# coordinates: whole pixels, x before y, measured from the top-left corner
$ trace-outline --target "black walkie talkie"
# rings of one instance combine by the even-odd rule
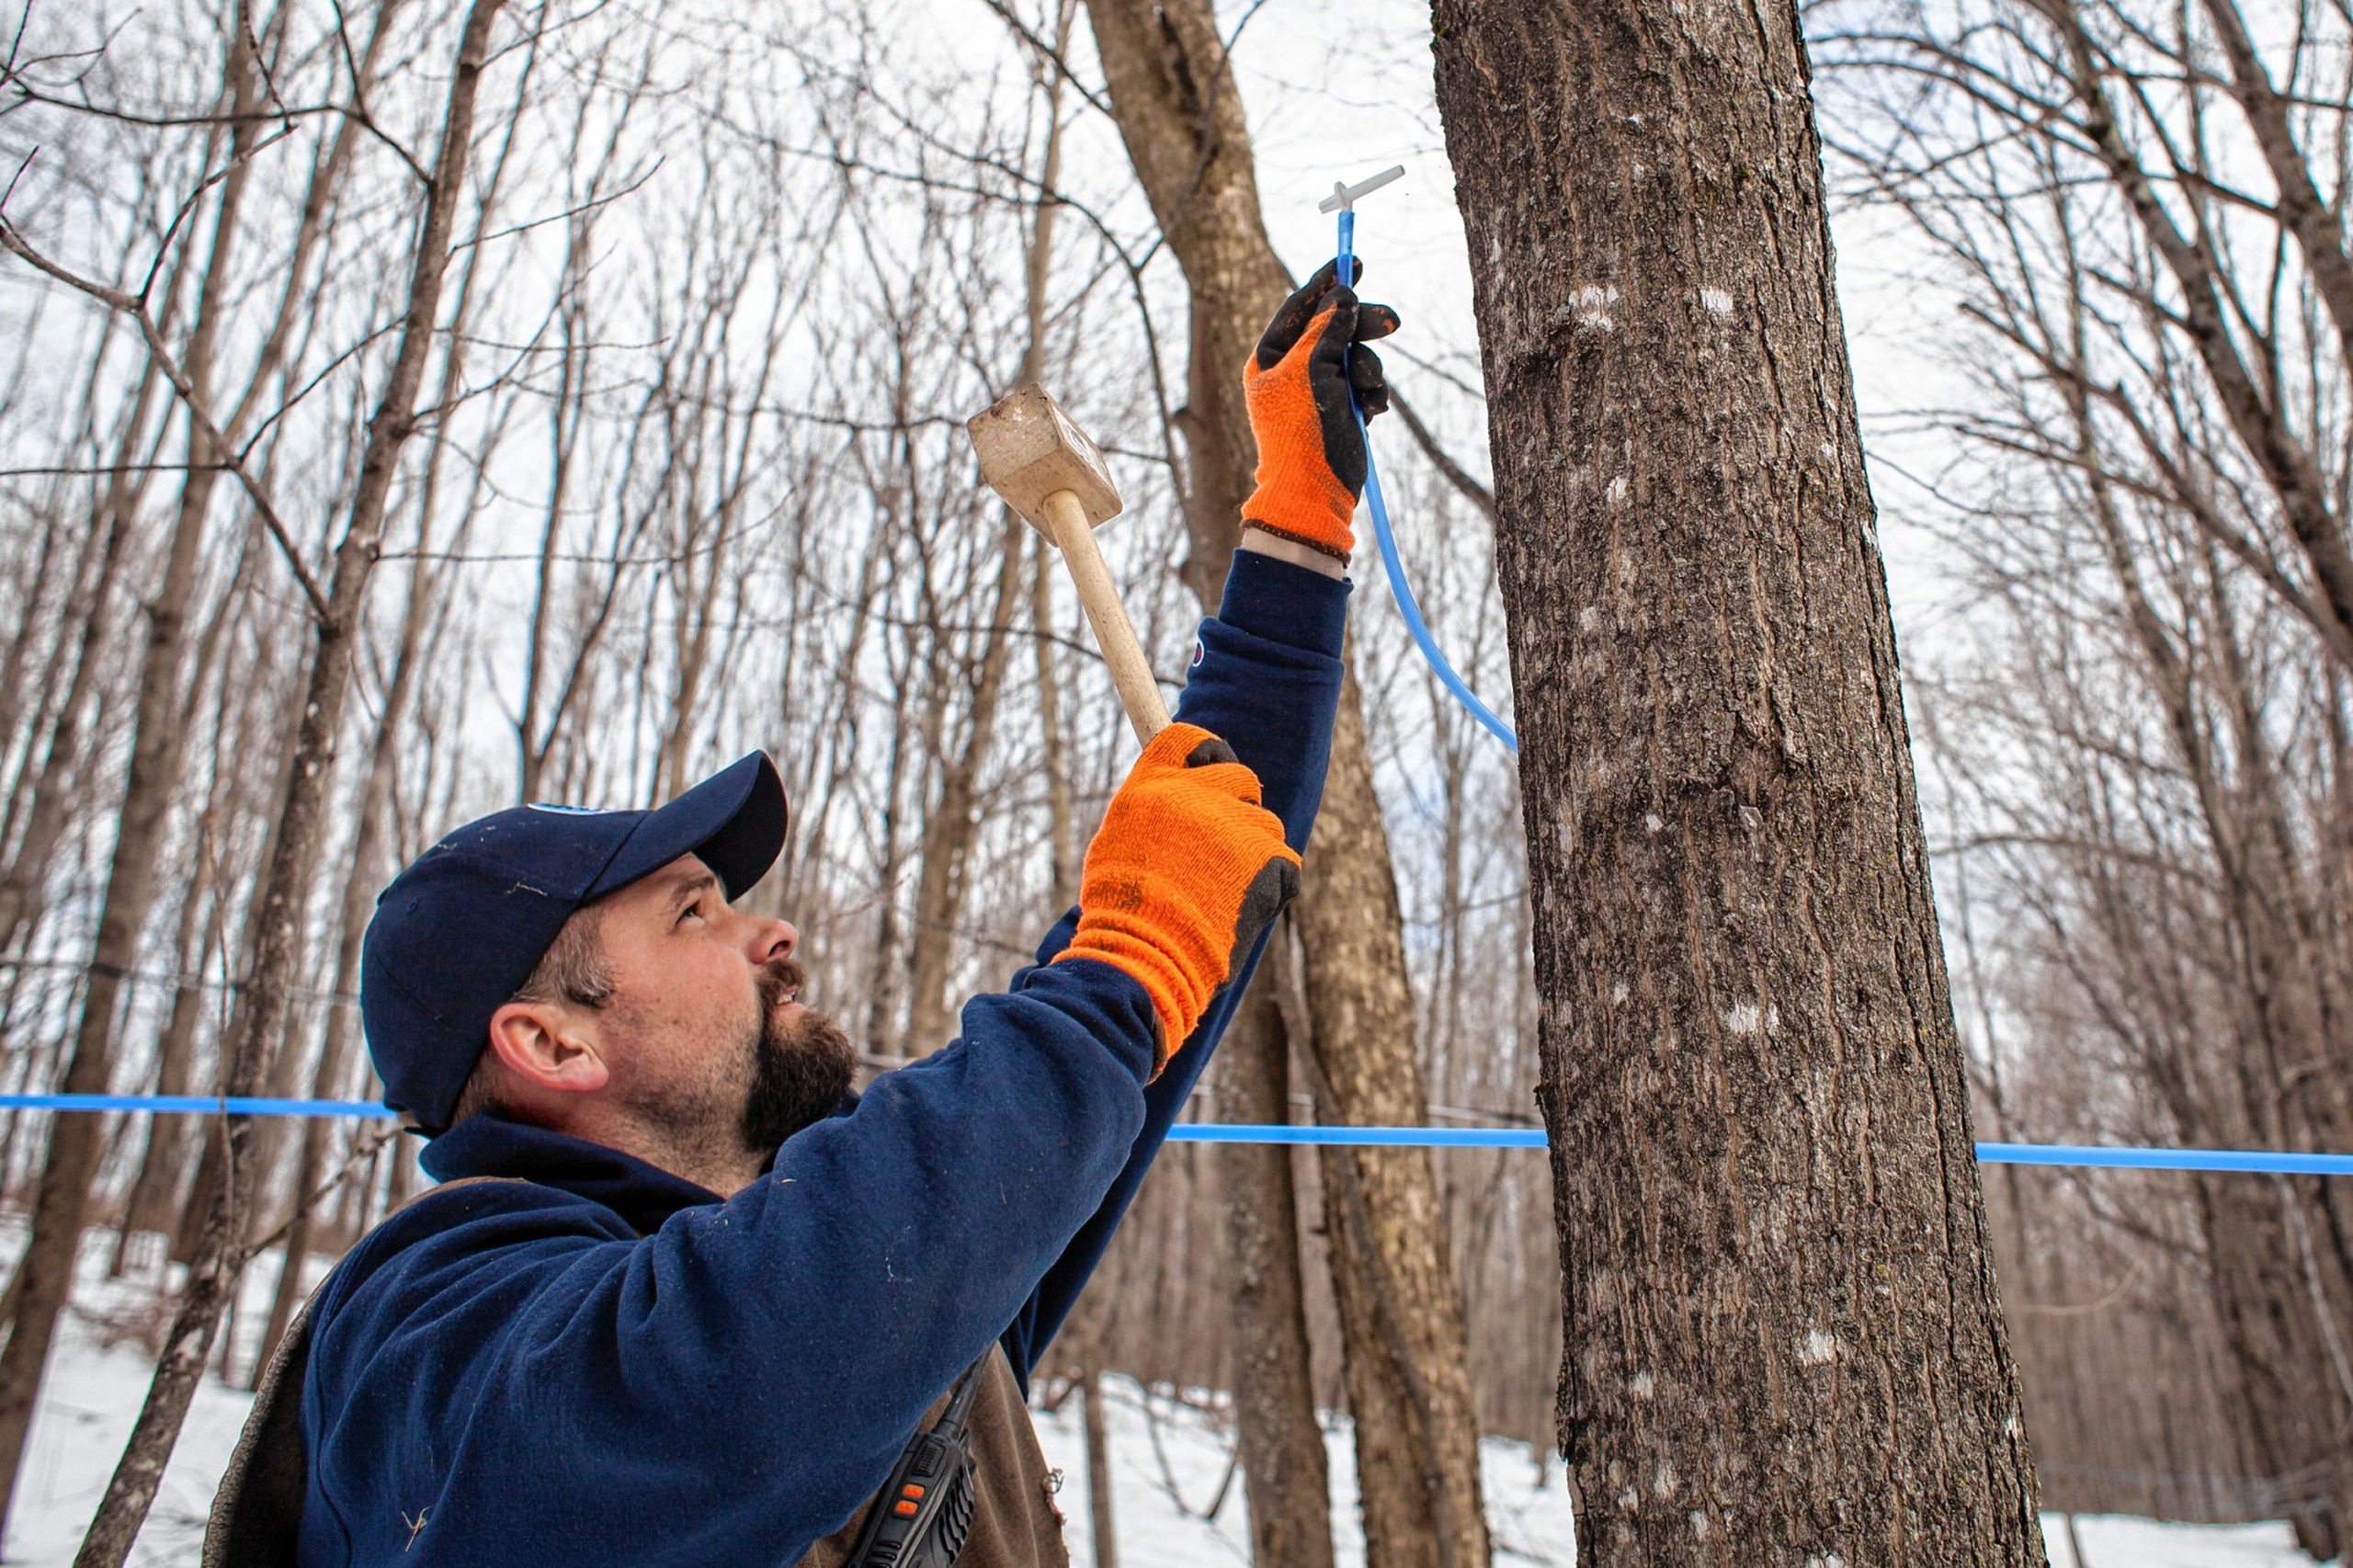
[[[969,1535],[975,1506],[974,1470],[971,1434],[965,1424],[987,1358],[985,1355],[961,1375],[938,1422],[913,1436],[877,1498],[848,1561],[849,1568],[952,1568]]]

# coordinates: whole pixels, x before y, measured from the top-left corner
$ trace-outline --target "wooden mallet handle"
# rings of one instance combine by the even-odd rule
[[[1123,608],[1078,496],[1065,489],[1047,495],[1040,508],[1073,579],[1123,705],[1141,743],[1148,743],[1170,722],[1169,714],[1144,653]]]

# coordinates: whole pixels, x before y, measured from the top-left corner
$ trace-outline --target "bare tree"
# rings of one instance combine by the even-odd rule
[[[297,740],[290,756],[273,851],[254,918],[260,931],[252,971],[229,1027],[222,1077],[225,1094],[238,1097],[256,1088],[285,1010],[299,940],[300,907],[307,895],[366,590],[377,559],[394,468],[416,424],[416,396],[438,323],[440,292],[471,146],[475,99],[502,0],[472,0],[456,50],[436,164],[428,182],[399,341],[374,415],[349,517],[319,613]],[[226,1119],[224,1169],[153,1387],[76,1561],[78,1568],[119,1567],[142,1523],[209,1353],[225,1298],[243,1265],[243,1218],[253,1176],[238,1164],[251,1119],[234,1115]]]
[[[255,15],[240,6],[223,40],[232,131],[193,330],[173,380],[188,403],[190,472],[169,542],[163,581],[149,604],[130,771],[82,1013],[63,1080],[65,1093],[103,1093],[110,1085],[114,1018],[121,975],[131,967],[153,891],[165,822],[178,778],[182,726],[181,640],[220,452],[207,407],[212,393],[212,361],[231,282],[229,266],[261,122],[255,116],[262,98]],[[98,1151],[98,1123],[68,1116],[53,1126],[5,1350],[0,1350],[0,1474],[13,1497],[23,1448],[59,1316],[71,1284]],[[0,241],[22,256],[29,252],[11,227],[0,227]],[[127,303],[144,319],[145,303],[132,296]]]
[[[1256,458],[1237,372],[1290,283],[1265,234],[1241,101],[1211,8],[1208,5],[1091,0],[1089,11],[1116,119],[1156,219],[1186,273],[1193,324],[1186,409],[1179,421],[1190,457],[1185,510],[1193,545],[1186,577],[1206,604],[1222,580]],[[1425,1151],[1330,1150],[1323,1164],[1332,1261],[1341,1313],[1370,1559],[1378,1565],[1428,1563],[1455,1568],[1487,1561],[1488,1545],[1459,1301],[1438,1213],[1436,1175]],[[1302,972],[1313,1033],[1308,1044],[1336,1119],[1420,1123],[1426,1114],[1390,846],[1375,795],[1360,694],[1352,666],[1344,684],[1306,888],[1292,915],[1304,938]],[[1284,1201],[1279,1180],[1264,1188],[1268,1205]]]
[[[1864,198],[1892,207],[1953,271],[1967,322],[1971,407],[1927,411],[1964,454],[1921,507],[1957,547],[1985,614],[2016,633],[1988,637],[1979,669],[1937,676],[1961,852],[1984,869],[2010,929],[1981,983],[2027,1029],[1984,1028],[1988,1072],[2059,1087],[2046,1136],[2336,1148],[2351,1134],[2342,860],[2345,630],[2331,585],[2342,573],[2346,489],[2342,237],[2322,215],[2344,203],[2341,21],[2316,14],[2263,58],[2239,9],[2095,5],[1935,16],[1915,7],[1825,8],[1815,25],[1836,88],[1838,139]],[[2186,1324],[2161,1383],[2183,1390],[2182,1404],[2061,1426],[2050,1458],[2082,1498],[2102,1501],[2095,1476],[2117,1477],[2127,1505],[2236,1512],[2270,1494],[2315,1558],[2336,1553],[2347,1491],[2346,1344],[2353,1315],[2341,1197],[2325,1184],[2207,1181],[2151,1211],[2096,1203],[2063,1240],[2112,1256],[2121,1306]],[[2198,1494],[2133,1479],[2181,1471],[2190,1444],[2217,1484]],[[2034,1312],[2019,1324],[2047,1366],[2065,1320]],[[2105,1348],[2071,1371],[2097,1387]],[[2268,176],[2269,198],[2238,183]]]

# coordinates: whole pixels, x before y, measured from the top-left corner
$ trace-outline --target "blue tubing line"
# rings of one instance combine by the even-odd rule
[[[1388,584],[1412,637],[1440,680],[1474,718],[1515,754],[1518,748],[1515,732],[1472,690],[1438,647],[1425,620],[1404,572],[1362,414],[1350,390],[1351,411],[1364,449],[1366,466],[1365,497],[1370,511],[1374,532]],[[1344,208],[1339,214],[1336,278],[1344,281],[1353,278],[1353,210]]]
[[[2353,1176],[2353,1154],[2314,1153],[1980,1142],[1973,1147],[1980,1163],[2085,1168],[2125,1168],[2218,1173]],[[1547,1135],[1534,1128],[1440,1128],[1390,1126],[1178,1123],[1167,1134],[1171,1142],[1376,1147],[1479,1148],[1543,1148]],[[396,1114],[389,1107],[371,1101],[264,1097],[52,1094],[0,1094],[0,1110],[109,1111],[392,1119]]]
[[[370,1119],[392,1119],[397,1113],[378,1102],[322,1099],[188,1096],[127,1096],[80,1094],[0,1094],[0,1110],[34,1109],[72,1112],[131,1111],[137,1112]]]
[[[2064,1167],[2120,1168],[2223,1173],[2353,1176],[2353,1154],[1979,1142],[1974,1147],[1979,1163]],[[1431,1128],[1220,1124],[1177,1124],[1168,1134],[1174,1142],[1451,1148],[1541,1148],[1547,1143],[1541,1130],[1508,1128],[1435,1129]]]
[[[1338,1125],[1179,1123],[1169,1129],[1169,1141],[1189,1142],[1458,1148],[1543,1148],[1547,1141],[1541,1129],[1499,1128],[1436,1128],[1400,1126],[1380,1127]]]
[[[2005,1143],[1980,1143],[1975,1147],[1980,1163],[2086,1168],[2125,1168],[2199,1172],[2330,1176],[2353,1176],[2353,1155],[2256,1150],[2171,1149]]]

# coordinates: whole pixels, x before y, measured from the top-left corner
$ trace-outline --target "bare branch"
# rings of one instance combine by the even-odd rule
[[[328,604],[262,484],[234,452],[212,419],[200,392],[193,386],[140,300],[121,290],[78,276],[47,258],[27,242],[12,222],[0,220],[0,244],[41,272],[132,319],[151,357],[177,392],[184,406],[224,467],[237,478],[316,617],[324,618]]]

